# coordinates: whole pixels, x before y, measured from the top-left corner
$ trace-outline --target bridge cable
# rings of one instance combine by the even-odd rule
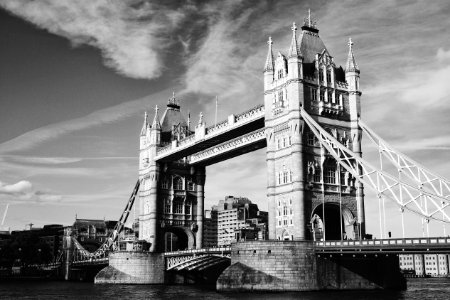
[[[322,187],[321,185],[322,191],[322,202],[323,200],[322,207],[322,217],[323,235],[322,237],[323,241],[326,241],[325,213],[325,188],[324,183],[325,185],[324,174],[324,165],[325,161],[324,154],[325,152],[322,146],[321,148],[321,175]]]
[[[321,144],[335,159],[361,183],[373,188],[378,193],[389,198],[400,206],[405,208],[412,212],[430,219],[434,219],[445,222],[450,222],[450,217],[443,209],[450,206],[450,199],[436,194],[421,190],[407,183],[401,181],[389,174],[374,167],[369,163],[344,146],[327,132],[310,116],[302,108],[301,115],[311,130],[316,136]],[[433,204],[433,210],[429,212],[424,211],[423,206],[419,206],[417,193],[426,196],[427,201]],[[386,186],[381,189],[374,181],[374,176],[382,180]],[[396,190],[403,189],[407,197],[404,199],[399,199]],[[445,201],[446,203],[443,207],[437,204],[437,201]],[[444,219],[437,215],[438,211],[444,213]],[[360,175],[356,169],[363,171]]]
[[[343,227],[342,204],[342,192],[341,173],[341,166],[337,163],[336,162],[336,167],[338,174],[339,193],[339,201],[340,219],[340,240],[343,240],[344,236],[343,235]]]

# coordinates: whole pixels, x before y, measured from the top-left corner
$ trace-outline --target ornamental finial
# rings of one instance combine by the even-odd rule
[[[267,42],[267,43],[270,47],[273,43],[271,36],[269,36],[269,38]]]
[[[308,9],[308,17],[304,18],[304,25],[310,28],[314,28],[317,29],[316,25],[316,21],[313,20],[311,16],[311,11],[312,10]]]
[[[350,36],[349,38],[348,45],[350,49],[351,49],[354,43],[353,42]]]

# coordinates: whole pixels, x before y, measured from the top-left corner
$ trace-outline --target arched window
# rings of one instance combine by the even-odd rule
[[[173,184],[174,190],[183,190],[183,181],[181,177],[175,177],[173,180]]]
[[[323,82],[324,80],[324,72],[322,68],[320,68],[319,71],[319,78],[320,82]]]
[[[331,74],[330,69],[329,71],[328,69],[326,73],[327,83],[331,83]]]

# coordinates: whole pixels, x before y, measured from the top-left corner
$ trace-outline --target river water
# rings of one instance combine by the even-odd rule
[[[293,293],[218,293],[213,290],[196,286],[188,286],[174,285],[170,286],[156,285],[95,285],[91,283],[38,281],[32,282],[0,282],[0,299],[87,299],[91,300],[96,299],[168,299],[172,300],[181,299],[212,299],[216,300],[229,299],[297,299],[316,300],[320,299],[333,300],[386,299],[390,300],[405,299],[450,299],[450,278],[419,278],[417,279],[408,279],[408,289],[404,291],[329,291]]]

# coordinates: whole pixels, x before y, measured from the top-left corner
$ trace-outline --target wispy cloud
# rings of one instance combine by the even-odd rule
[[[164,67],[164,58],[163,51],[171,46],[174,42],[171,35],[190,10],[192,5],[179,3],[179,7],[163,2],[157,3],[148,1],[132,0],[101,0],[89,1],[53,0],[31,1],[1,0],[0,5],[5,9],[50,32],[67,38],[75,46],[83,44],[87,44],[101,49],[105,64],[115,69],[120,73],[133,78],[154,78],[160,76]]]
[[[109,124],[142,112],[149,104],[155,101],[154,99],[166,98],[170,91],[166,90],[161,92],[153,94],[143,98],[123,103],[107,108],[95,111],[86,116],[45,126],[28,132],[10,140],[0,144],[0,154],[2,154],[25,150],[29,149],[46,141],[54,139],[68,133],[85,129],[104,124]]]

